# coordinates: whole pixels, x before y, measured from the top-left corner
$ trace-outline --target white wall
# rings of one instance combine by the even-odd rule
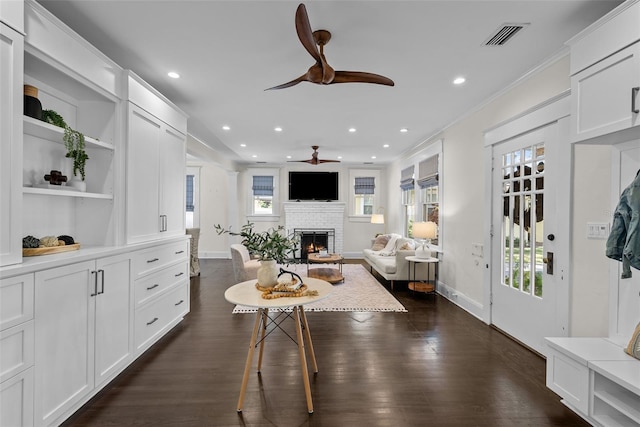
[[[443,172],[442,180],[443,192],[441,213],[443,262],[440,267],[440,279],[446,287],[455,290],[461,305],[476,315],[480,314],[483,301],[483,274],[485,262],[476,264],[477,258],[471,255],[471,244],[484,242],[484,204],[488,200],[484,192],[485,167],[483,163],[484,131],[565,91],[570,87],[568,57],[564,57],[518,83],[432,138],[443,140]],[[390,182],[399,181],[400,170],[407,165],[408,157],[395,162],[388,170]],[[389,197],[399,201],[399,191],[392,187]],[[400,222],[390,224],[392,228],[400,228]],[[393,220],[400,221],[400,218],[391,216]],[[392,207],[392,199],[387,204]]]

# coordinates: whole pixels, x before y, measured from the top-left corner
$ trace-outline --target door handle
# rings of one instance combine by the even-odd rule
[[[98,272],[101,276],[101,291],[97,293],[99,294],[104,294],[104,271],[103,269],[99,269]]]
[[[97,275],[97,271],[91,271],[92,276],[93,274],[94,282],[94,288],[93,293],[90,294],[91,297],[95,296],[98,294],[97,289],[97,284],[98,280]]]
[[[553,264],[554,254],[551,252],[547,252],[547,256],[543,258],[542,262],[546,264],[546,273],[550,275],[553,275]]]
[[[636,102],[638,95],[640,91],[640,87],[634,87],[633,89],[632,87],[631,98],[631,109],[632,113],[636,113],[636,114],[640,113],[640,109],[637,107]]]

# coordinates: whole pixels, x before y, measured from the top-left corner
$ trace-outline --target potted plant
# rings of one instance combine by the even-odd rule
[[[85,150],[85,139],[82,133],[69,127],[60,114],[52,110],[43,110],[43,121],[44,121],[64,129],[63,141],[64,145],[67,150],[66,157],[73,159],[73,175],[76,176],[80,175],[81,180],[72,180],[69,185],[74,186],[83,191],[86,189],[85,178],[85,166],[86,162],[89,158]]]
[[[219,224],[213,226],[219,235],[227,233],[233,236],[240,236],[242,239],[241,243],[245,246],[250,253],[256,255],[261,262],[261,266],[258,270],[258,283],[263,286],[272,286],[276,284],[278,274],[277,263],[283,264],[289,261],[292,257],[294,252],[298,249],[299,239],[295,236],[287,236],[284,232],[284,227],[280,226],[260,232],[255,232],[253,223],[247,222],[239,232],[235,232],[230,229],[225,229]]]

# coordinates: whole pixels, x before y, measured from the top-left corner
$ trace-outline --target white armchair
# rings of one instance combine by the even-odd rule
[[[257,271],[260,266],[259,260],[255,259],[251,259],[250,255],[246,247],[241,244],[232,244],[231,247],[232,262],[236,283],[258,278],[257,277]]]

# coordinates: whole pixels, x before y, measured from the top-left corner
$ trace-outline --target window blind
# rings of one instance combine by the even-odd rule
[[[355,183],[354,187],[355,191],[355,194],[375,194],[375,177],[355,177]]]
[[[409,166],[411,167],[406,168],[401,171],[401,177],[400,186],[403,191],[409,190],[414,188],[414,181],[413,177],[414,171],[414,166]]]
[[[438,185],[439,174],[438,173],[438,159],[439,155],[435,155],[426,159],[419,163],[418,168],[418,177],[417,182],[420,188],[424,188],[432,186]]]
[[[186,212],[194,212],[194,175],[187,175],[186,178]]]
[[[253,184],[252,188],[254,196],[273,196],[273,176],[253,176]]]

